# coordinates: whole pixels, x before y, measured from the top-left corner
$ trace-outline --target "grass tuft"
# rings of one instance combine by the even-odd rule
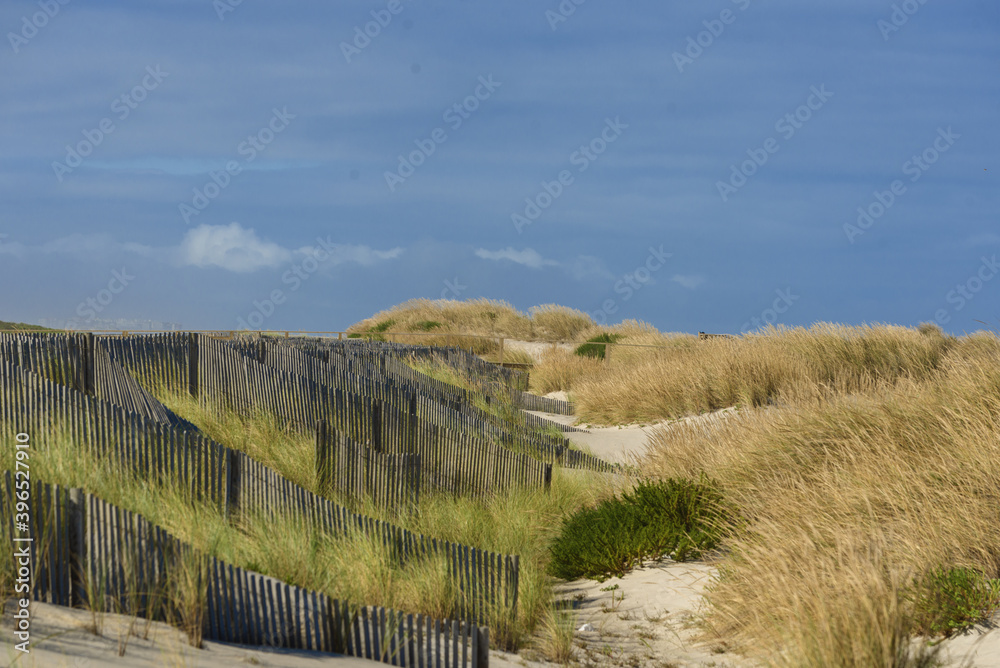
[[[577,347],[573,352],[578,356],[595,358],[602,360],[606,359],[608,344],[614,344],[621,339],[623,335],[604,332],[588,339],[586,343]]]
[[[729,522],[721,494],[710,481],[671,478],[663,481],[641,482],[631,491],[603,501],[594,507],[581,508],[563,524],[559,537],[552,544],[549,571],[554,576],[569,580],[585,577],[602,581],[612,576],[621,576],[646,559],[658,559],[666,555],[680,561],[699,556],[704,551],[716,547],[726,532]]]

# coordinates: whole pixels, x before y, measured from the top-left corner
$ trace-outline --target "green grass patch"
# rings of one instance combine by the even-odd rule
[[[442,323],[437,321],[427,320],[422,320],[414,324],[414,328],[418,331],[429,332],[438,329],[442,327]]]
[[[550,575],[569,580],[584,577],[602,581],[612,576],[621,576],[646,559],[657,559],[667,555],[679,561],[699,557],[703,551],[716,547],[731,523],[728,518],[732,516],[715,484],[704,478],[698,481],[680,478],[672,478],[661,481],[640,482],[632,492],[608,499],[593,507],[584,507],[566,520],[560,534],[551,547]]]
[[[926,573],[915,582],[909,593],[909,597],[914,606],[914,629],[916,633],[932,637],[941,636],[948,637],[967,630],[977,623],[988,619],[1000,606],[1000,580],[987,578],[977,570],[964,567],[938,567]]]
[[[0,331],[58,331],[52,329],[36,325],[3,321],[0,321]]]
[[[602,333],[587,340],[588,342],[577,347],[573,352],[579,356],[596,358],[601,360],[605,359],[607,350],[607,344],[613,344],[622,338],[620,334]]]

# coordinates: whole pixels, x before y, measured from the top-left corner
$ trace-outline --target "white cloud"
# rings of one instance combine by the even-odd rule
[[[380,261],[396,259],[403,253],[403,249],[398,247],[383,251],[373,249],[365,245],[337,244],[331,242],[327,236],[326,242],[318,246],[303,246],[297,252],[303,255],[316,256],[318,260],[334,265],[351,262],[364,266],[370,266]],[[329,257],[324,257],[322,253],[327,253]]]
[[[678,284],[685,288],[693,290],[704,282],[704,277],[697,275],[678,275],[673,276],[670,280],[673,282]]]
[[[559,266],[559,262],[543,258],[538,252],[530,248],[518,251],[511,247],[496,251],[490,251],[480,248],[475,251],[476,256],[484,259],[496,261],[503,260],[507,260],[535,269],[539,269],[545,266]]]
[[[218,267],[238,273],[248,273],[264,268],[274,268],[312,255],[322,264],[334,265],[350,263],[366,266],[397,258],[404,252],[398,247],[385,250],[377,250],[365,245],[337,244],[329,237],[316,239],[316,245],[304,246],[294,250],[260,238],[253,229],[246,229],[234,222],[228,225],[202,225],[187,232],[177,247],[154,247],[132,242],[120,242],[106,234],[74,234],[35,245],[28,245],[14,241],[9,234],[0,233],[0,255],[25,256],[29,254],[49,254],[76,255],[84,259],[105,260],[110,256],[124,254],[137,255],[182,266],[207,267]]]
[[[178,256],[181,264],[203,267],[216,266],[235,272],[251,272],[262,268],[279,266],[291,260],[293,252],[274,243],[260,240],[253,229],[244,229],[238,223],[234,222],[227,226],[202,225],[187,232],[178,249]]]

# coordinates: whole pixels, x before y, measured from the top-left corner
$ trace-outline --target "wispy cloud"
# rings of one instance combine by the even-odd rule
[[[405,249],[398,247],[382,250],[363,245],[335,243],[330,236],[317,238],[316,243],[292,249],[259,237],[255,230],[234,222],[227,225],[203,225],[187,231],[177,246],[157,247],[131,242],[120,242],[106,234],[74,234],[33,245],[7,241],[8,237],[0,236],[0,253],[20,257],[37,254],[51,255],[56,254],[75,256],[79,259],[103,259],[111,255],[132,254],[176,266],[205,268],[216,267],[237,273],[250,273],[258,270],[282,266],[294,260],[312,256],[331,266],[348,263],[367,266],[400,257]]]
[[[509,247],[493,251],[482,248],[476,250],[475,255],[480,258],[493,261],[509,261],[533,269],[541,269],[547,267],[559,268],[576,280],[580,281],[594,278],[605,279],[614,278],[612,274],[601,259],[593,256],[582,255],[563,261],[546,258],[532,248],[517,250],[512,247]]]
[[[545,266],[560,266],[560,262],[544,258],[536,251],[530,247],[520,251],[516,250],[512,247],[507,248],[495,251],[490,251],[482,248],[476,249],[475,254],[480,258],[494,261],[507,260],[534,269],[539,269]]]
[[[20,257],[32,254],[75,256],[81,259],[105,257],[110,254],[125,253],[147,256],[154,254],[156,249],[147,245],[130,242],[119,242],[109,235],[101,234],[85,234],[76,233],[34,245],[31,245],[16,241],[5,241],[10,235],[0,235],[0,254],[6,254]]]
[[[339,244],[330,242],[329,237],[324,242],[315,246],[305,246],[295,251],[301,255],[312,256],[321,255],[325,252],[329,254],[329,258],[322,260],[333,265],[345,263],[353,263],[365,266],[370,266],[382,261],[396,259],[403,254],[404,249],[400,247],[393,248],[385,251],[373,249],[366,245]]]

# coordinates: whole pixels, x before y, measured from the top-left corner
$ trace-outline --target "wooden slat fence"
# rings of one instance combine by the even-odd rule
[[[338,406],[353,400],[353,408],[339,408],[335,428],[343,430],[356,441],[386,452],[402,453],[419,451],[412,439],[416,429],[413,407],[402,408],[406,403],[421,402],[420,416],[455,432],[472,431],[481,440],[531,455],[544,463],[607,472],[616,470],[615,466],[591,455],[570,449],[568,440],[538,433],[537,429],[551,426],[563,431],[584,431],[525,413],[521,413],[522,425],[503,420],[472,405],[463,389],[448,385],[414,370],[395,357],[372,358],[371,347],[387,349],[394,354],[417,348],[426,356],[437,355],[440,349],[403,346],[396,344],[350,342],[339,346],[332,340],[327,348],[321,347],[324,340],[310,339],[277,340],[245,339],[234,343],[212,342],[214,357],[232,357],[234,350],[243,351],[244,366],[249,369],[256,362],[278,373],[278,382],[287,383],[290,378],[307,378],[314,393],[322,394],[322,388],[351,388],[370,397],[378,397],[378,404],[366,398],[336,395]],[[348,356],[366,360],[355,375],[347,371],[349,364],[335,361]],[[453,477],[443,489],[465,488],[468,493],[485,493],[480,486],[465,487]],[[383,419],[375,424],[370,417],[357,422],[358,416],[380,414]],[[396,393],[383,380],[396,375]],[[443,401],[429,402],[428,391]],[[234,369],[239,366],[230,359],[227,368]],[[345,355],[337,355],[338,348],[348,351]],[[354,421],[343,421],[346,414]],[[474,465],[463,470],[474,472]],[[425,478],[425,486],[434,484]],[[258,370],[258,375],[268,375]]]
[[[240,511],[268,514],[295,513],[330,535],[350,536],[358,532],[370,539],[378,541],[397,560],[444,557],[448,565],[448,572],[458,583],[460,595],[458,618],[482,623],[494,616],[512,620],[516,616],[519,582],[519,558],[515,555],[503,555],[424,536],[390,523],[352,512],[346,508],[300,487],[242,453],[235,453],[234,458]]]
[[[399,559],[444,555],[449,558],[449,571],[466,598],[460,617],[474,621],[486,620],[488,611],[502,609],[511,620],[516,613],[519,569],[517,556],[500,555],[415,534],[405,529],[358,514],[297,485],[241,452],[235,451],[193,432],[152,422],[95,397],[90,397],[7,363],[0,366],[0,432],[10,436],[19,431],[38,434],[60,428],[74,444],[88,447],[111,468],[147,480],[169,481],[198,497],[216,502],[224,512],[297,516],[328,533],[345,536],[357,531],[388,546]]]
[[[69,489],[36,481],[32,484],[31,543],[31,599],[66,606],[85,606],[100,612],[119,612],[156,620],[177,619],[177,605],[183,601],[177,582],[187,575],[197,584],[194,595],[204,601],[201,631],[204,639],[249,645],[330,652],[380,661],[396,666],[488,668],[489,629],[456,620],[437,620],[378,607],[360,607],[226,563],[201,553],[140,516],[78,489]],[[25,536],[12,525],[17,500],[12,473],[6,470],[0,492],[0,530],[8,546],[14,536]]]
[[[417,420],[416,439],[401,452],[413,452],[420,456],[421,489],[461,496],[486,497],[516,487],[547,488],[551,485],[552,465],[492,442],[473,437],[470,433],[439,426],[427,421]]]
[[[16,366],[22,366],[54,382],[75,388],[82,392],[93,392],[92,371],[88,373],[87,345],[85,336],[47,333],[19,333],[15,334],[0,332],[0,362],[7,361]]]
[[[93,357],[95,395],[134,413],[163,424],[173,424],[175,417],[171,412],[136,381],[120,364],[112,360],[102,341],[91,339],[89,340],[94,344],[91,353]]]
[[[189,367],[192,335],[187,333],[152,334],[132,335],[125,337],[116,336],[100,337],[100,343],[108,352],[111,358],[123,366],[133,378],[149,392],[157,392],[163,389],[173,392],[187,392],[190,387]]]
[[[334,493],[343,498],[355,501],[363,500],[375,503],[377,507],[402,509],[415,507],[418,503],[421,483],[421,455],[414,453],[389,454],[353,441],[321,420],[316,429],[316,459],[317,479],[320,492],[326,495]]]
[[[89,395],[101,397],[128,410],[165,424],[175,424],[182,422],[136,381],[130,373],[109,355],[105,341],[88,334],[32,334],[0,334],[0,362],[5,360],[16,366],[21,366],[41,376]]]
[[[158,423],[97,397],[90,396],[5,362],[0,365],[0,434],[12,435],[18,432],[33,433],[56,433],[89,452],[110,468],[124,470],[141,479],[173,484],[187,490],[197,498],[210,500],[225,507],[227,495],[226,465],[230,450],[198,433]]]
[[[531,410],[563,415],[573,415],[575,412],[575,408],[571,402],[564,401],[551,398],[543,397],[518,390],[514,392],[514,400],[516,405],[526,410]],[[568,431],[572,429],[564,429]]]
[[[600,472],[616,472],[620,467],[593,456],[570,448],[568,438],[556,443],[554,439],[545,439],[537,438],[527,430],[517,431],[505,429],[492,422],[473,417],[470,410],[457,411],[433,402],[424,400],[418,404],[419,419],[461,433],[471,433],[479,436],[484,440],[496,443],[516,452],[522,452],[546,464],[556,464],[573,468],[584,468]]]
[[[538,429],[555,428],[562,432],[589,433],[586,429],[579,428],[571,425],[564,425],[530,413],[523,413],[522,417],[525,423],[529,428]]]

